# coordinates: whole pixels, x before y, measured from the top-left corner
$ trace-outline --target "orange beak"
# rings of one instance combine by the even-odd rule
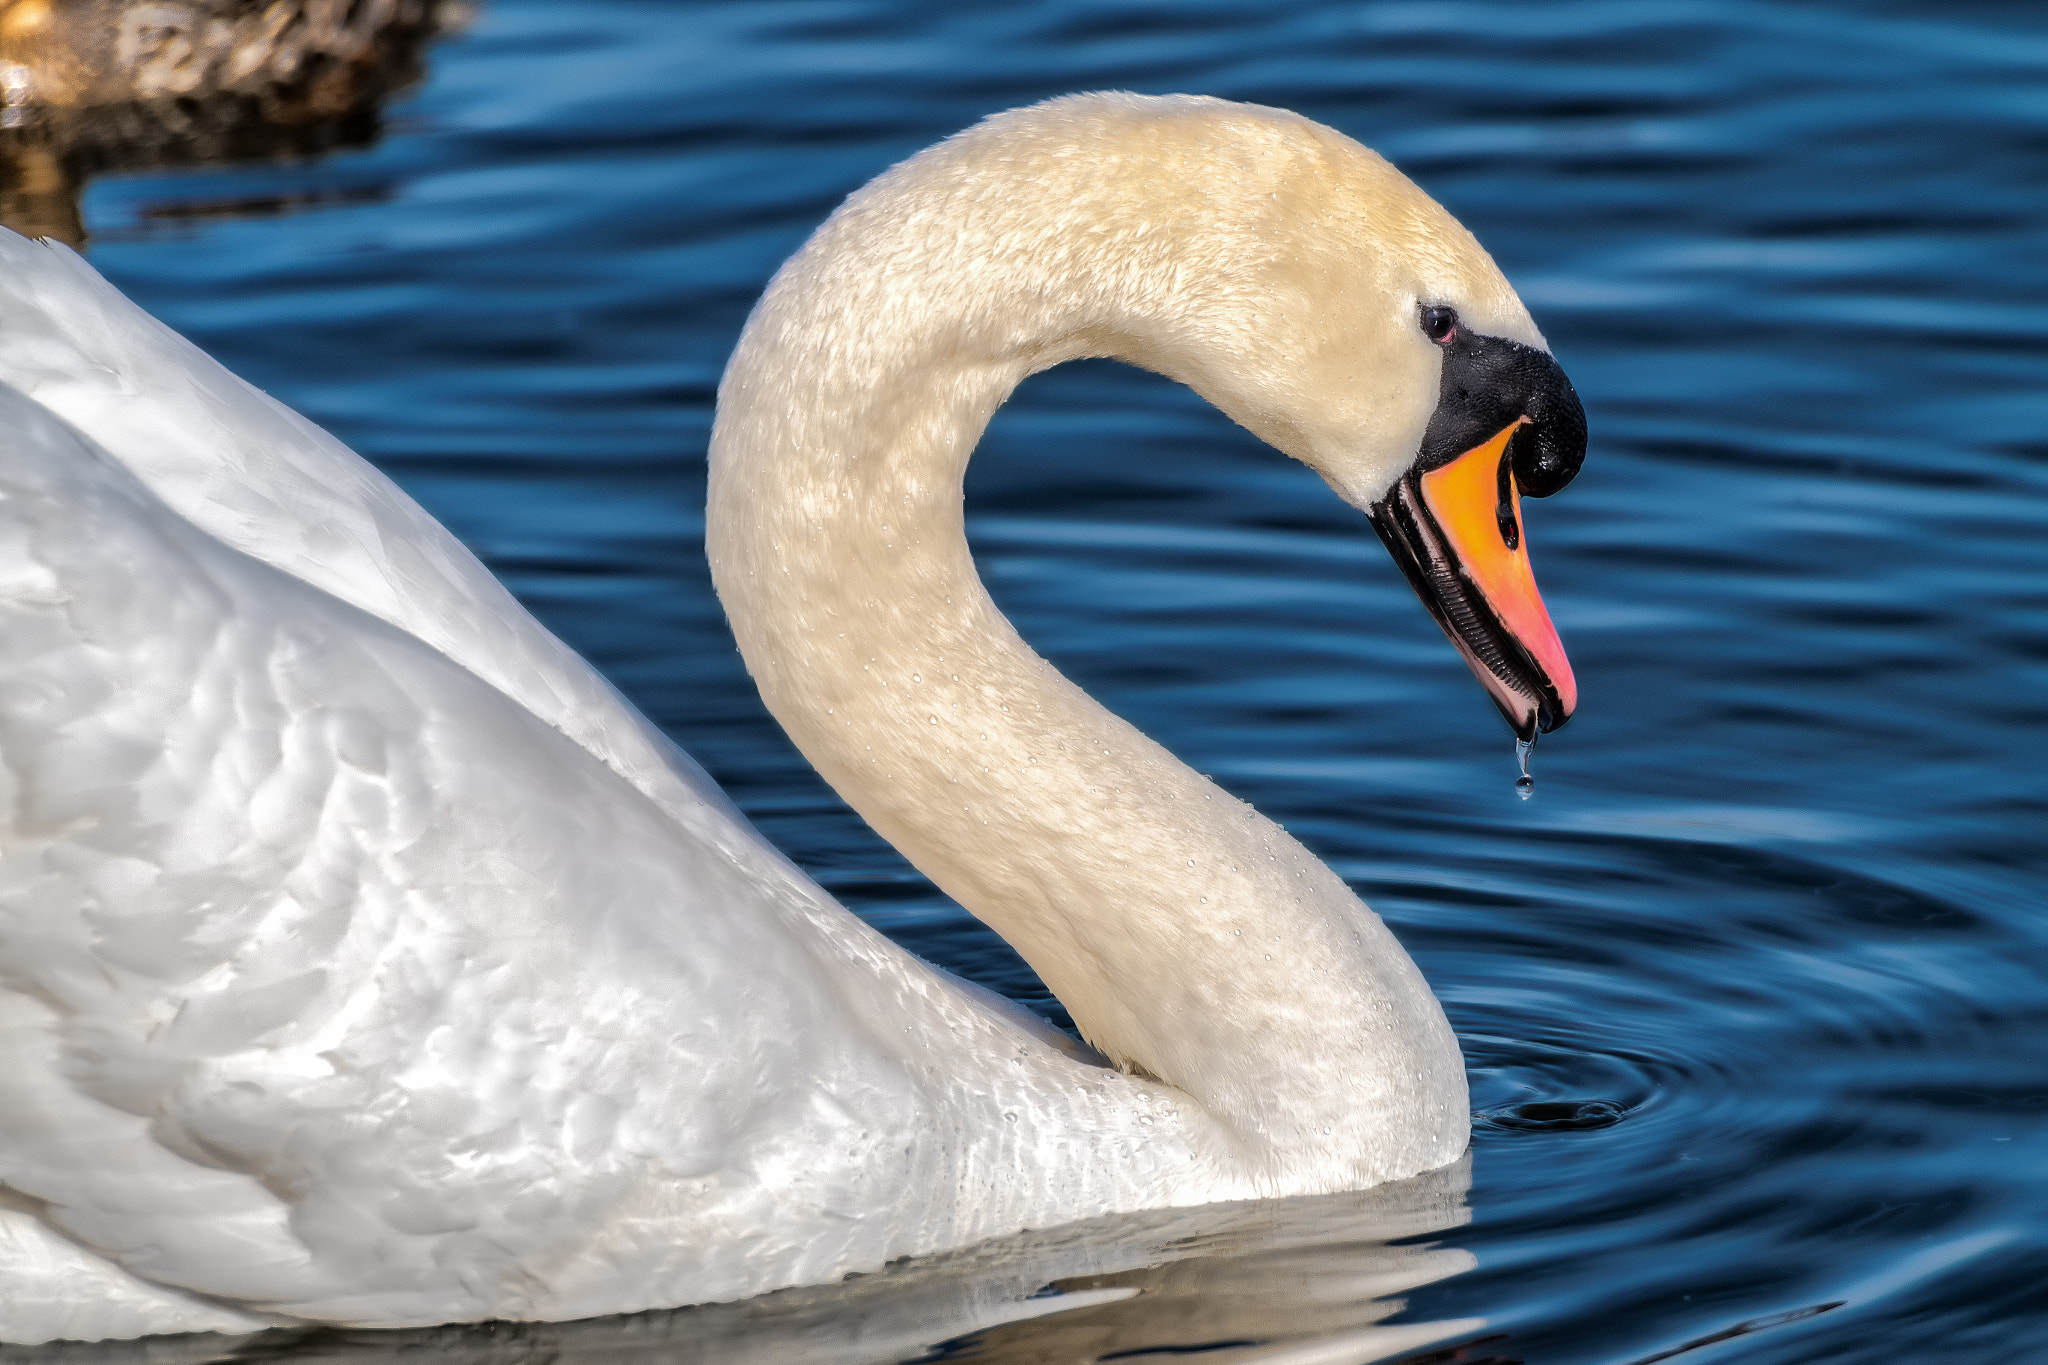
[[[1522,740],[1563,726],[1577,707],[1577,689],[1571,666],[1536,585],[1523,532],[1512,444],[1531,419],[1520,416],[1478,445],[1430,470],[1410,470],[1371,511],[1375,526],[1423,600]]]

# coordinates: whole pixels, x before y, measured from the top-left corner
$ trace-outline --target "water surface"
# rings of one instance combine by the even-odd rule
[[[1220,1231],[1099,1230],[1061,1247],[1130,1266],[1208,1265],[1179,1300],[1160,1281],[1001,1328],[917,1333],[914,1284],[796,1302],[833,1331],[754,1346],[758,1359],[1250,1359],[1324,1336],[1333,1351],[1384,1308],[1281,1326],[1255,1312],[1191,1341],[1157,1305],[1408,1294],[1395,1324],[1485,1319],[1456,1358],[1623,1365],[1691,1345],[1687,1362],[2048,1361],[2048,931],[2039,912],[2048,756],[2048,21],[2030,4],[1798,4],[1772,0],[1357,1],[1051,0],[982,7],[848,0],[490,0],[370,148],[297,164],[98,181],[84,204],[95,263],[150,309],[377,460],[706,765],[765,831],[849,905],[919,952],[1065,1020],[1012,953],[928,886],[815,779],[759,707],[702,565],[703,454],[717,373],[765,278],[841,196],[892,162],[991,111],[1082,88],[1199,92],[1296,108],[1380,149],[1465,221],[1515,280],[1587,403],[1594,445],[1575,486],[1526,510],[1536,565],[1582,684],[1581,716],[1537,749],[1535,799],[1517,800],[1510,735],[1354,511],[1182,389],[1106,362],[1032,379],[998,418],[969,478],[970,529],[984,574],[1025,637],[1103,701],[1303,838],[1390,920],[1444,1001],[1465,1045],[1478,1111],[1466,1206],[1430,1224],[1428,1273],[1343,1276],[1370,1240],[1338,1210],[1276,1212],[1281,1261]],[[714,1358],[721,1317],[604,1337],[610,1358]],[[1101,1290],[1030,1248],[1018,1276]],[[476,1344],[474,1335],[350,1345],[358,1355]],[[1054,1326],[1126,1313],[1114,1338]],[[579,1353],[526,1336],[510,1354]],[[859,1336],[897,1304],[896,1337]]]

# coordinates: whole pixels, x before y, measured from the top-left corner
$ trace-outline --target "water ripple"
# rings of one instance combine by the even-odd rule
[[[1436,1234],[1466,1273],[1410,1279],[1408,1321],[1492,1323],[1462,1359],[1619,1363],[1712,1348],[1751,1362],[2009,1362],[2039,1355],[2048,1237],[2048,1075],[2039,1062],[2048,938],[2040,912],[2048,687],[2048,480],[2039,359],[2048,327],[2047,30],[2026,6],[1737,0],[1426,1],[1035,0],[1019,4],[491,0],[376,148],[310,163],[103,182],[87,202],[101,267],[175,325],[380,460],[709,767],[767,831],[853,907],[914,948],[1065,1021],[1025,966],[881,845],[810,773],[758,708],[701,567],[702,456],[718,369],[766,276],[841,195],[893,161],[992,110],[1078,88],[1189,89],[1298,107],[1382,149],[1470,224],[1519,284],[1588,404],[1595,446],[1577,485],[1528,513],[1536,563],[1583,684],[1583,714],[1535,753],[1536,800],[1518,802],[1508,735],[1351,509],[1193,398],[1156,377],[1093,362],[1035,377],[998,417],[969,479],[970,528],[983,574],[1028,639],[1119,712],[1297,832],[1368,897],[1415,951],[1465,1041],[1477,1112],[1469,1226]],[[1200,1346],[1214,1359],[1253,1358],[1259,1296],[1364,1270],[1314,1213],[1262,1252],[1202,1242],[1200,1279],[1075,1280],[1142,1291],[948,1336],[942,1359],[1064,1360]],[[803,1307],[788,1323],[919,1311],[909,1286]],[[623,1327],[597,1345],[523,1339],[517,1351],[665,1352],[663,1332]],[[294,217],[209,216],[204,205],[296,197]],[[1333,1352],[1372,1314],[1322,1318]],[[672,1330],[741,1333],[715,1314]],[[1207,1304],[1201,1337],[1170,1330]]]

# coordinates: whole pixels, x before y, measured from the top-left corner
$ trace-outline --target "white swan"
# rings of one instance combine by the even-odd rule
[[[774,280],[727,371],[711,455],[710,550],[718,587],[768,705],[838,791],[940,885],[1016,945],[1110,1060],[1108,1069],[865,928],[766,844],[694,766],[524,612],[444,530],[358,458],[140,313],[65,249],[0,237],[0,1341],[245,1329],[301,1320],[396,1326],[488,1318],[563,1319],[742,1296],[1110,1210],[1361,1187],[1450,1162],[1468,1139],[1462,1062],[1439,1007],[1396,941],[1336,876],[1282,832],[1087,699],[1019,640],[977,582],[962,530],[961,470],[985,422],[1023,376],[1076,356],[1115,355],[1184,380],[1366,509],[1517,728],[1529,735],[1570,713],[1571,678],[1528,575],[1515,499],[1569,479],[1584,447],[1578,404],[1508,284],[1457,223],[1371,152],[1296,115],[1202,99],[1090,95],[999,116],[903,164],[851,198]]]

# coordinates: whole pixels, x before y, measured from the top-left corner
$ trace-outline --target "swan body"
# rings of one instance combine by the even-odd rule
[[[1111,1064],[900,949],[845,911],[763,840],[696,766],[522,609],[469,553],[372,467],[145,316],[66,250],[0,234],[0,1244],[0,1342],[237,1330],[308,1321],[391,1327],[488,1318],[568,1319],[744,1296],[1108,1211],[1362,1187],[1444,1165],[1466,1145],[1465,1083],[1455,1040],[1414,964],[1344,884],[1288,836],[1090,701],[1019,641],[976,580],[961,526],[960,473],[984,422],[1023,376],[1071,357],[1112,353],[1184,379],[1363,506],[1380,506],[1430,439],[1447,355],[1413,328],[1417,298],[1453,299],[1468,328],[1537,354],[1542,340],[1487,257],[1444,212],[1364,149],[1297,116],[1202,99],[1092,96],[1000,116],[889,173],[848,202],[770,286],[727,372],[713,444],[709,546],[718,587],[767,703],[835,788],[943,887],[1019,946]]]

